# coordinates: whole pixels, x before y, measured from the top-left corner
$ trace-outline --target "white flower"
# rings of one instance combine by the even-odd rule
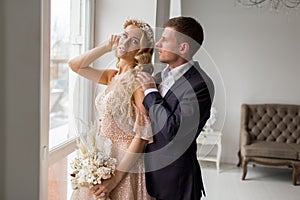
[[[116,159],[109,156],[112,142],[108,140],[104,142],[104,148],[106,152],[98,151],[95,145],[95,126],[91,126],[93,127],[87,131],[87,138],[86,142],[82,139],[77,143],[79,148],[76,155],[75,159],[71,163],[71,168],[75,171],[70,175],[72,176],[71,180],[72,188],[77,189],[80,187],[90,187],[96,184],[101,184],[102,180],[107,179],[112,177],[116,168]]]

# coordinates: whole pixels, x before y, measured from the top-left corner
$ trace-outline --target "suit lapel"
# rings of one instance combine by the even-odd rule
[[[179,87],[182,84],[186,82],[191,76],[192,75],[196,73],[197,72],[197,68],[196,70],[195,66],[193,66],[184,74],[178,79],[168,91],[164,97],[164,99],[167,99],[170,95],[170,94],[174,93],[174,92],[178,86]]]

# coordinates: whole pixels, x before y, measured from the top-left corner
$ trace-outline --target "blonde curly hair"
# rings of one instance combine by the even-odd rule
[[[154,49],[154,36],[153,31],[149,24],[146,23],[139,20],[129,19],[124,22],[123,29],[130,25],[134,25],[138,27],[142,30],[142,35],[140,41],[140,48],[134,57],[136,65],[134,68],[129,70],[125,74],[118,78],[118,82],[114,88],[115,96],[112,101],[112,112],[113,110],[115,120],[118,124],[120,128],[124,128],[126,126],[132,126],[135,122],[135,118],[136,114],[132,106],[133,100],[133,94],[139,86],[138,82],[135,80],[135,76],[139,71],[143,71],[147,72],[151,74],[153,73],[153,66],[151,62]],[[117,63],[118,65],[119,58]]]

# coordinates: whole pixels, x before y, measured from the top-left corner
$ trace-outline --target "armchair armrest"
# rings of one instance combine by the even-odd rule
[[[240,145],[242,146],[250,144],[251,143],[250,139],[251,141],[250,135],[247,129],[248,129],[247,126],[248,126],[247,123],[249,119],[249,109],[247,104],[242,104],[241,109],[241,121],[240,138]]]
[[[240,137],[241,146],[248,145],[251,143],[249,133],[245,130],[241,130],[241,136],[240,134],[241,139]]]

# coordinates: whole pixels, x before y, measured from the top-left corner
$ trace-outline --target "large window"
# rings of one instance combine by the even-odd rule
[[[50,124],[49,141],[49,148],[52,149],[60,145],[76,135],[72,125],[72,120],[74,117],[74,111],[77,114],[73,105],[74,101],[74,90],[78,90],[81,87],[86,87],[81,83],[82,81],[74,73],[70,71],[67,63],[70,58],[83,52],[87,47],[88,30],[86,29],[87,25],[87,15],[86,11],[88,0],[51,0],[51,14],[50,49],[50,116],[49,120]]]
[[[92,95],[91,85],[85,80],[77,76],[74,72],[70,71],[67,63],[70,58],[80,54],[91,47],[92,19],[93,0],[44,0],[43,9],[43,49],[43,89],[43,99],[48,106],[43,107],[42,143],[43,147],[41,167],[41,199],[55,200],[60,199],[62,200],[69,199],[72,191],[69,179],[69,163],[73,156],[76,145],[77,130],[74,123],[76,118],[88,120],[92,115],[91,103],[87,103]]]

